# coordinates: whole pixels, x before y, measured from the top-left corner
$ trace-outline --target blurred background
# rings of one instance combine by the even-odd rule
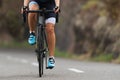
[[[58,56],[65,56],[74,58],[82,60],[89,60],[89,59],[97,61],[105,61],[109,62],[120,63],[120,55],[119,57],[120,51],[120,32],[119,34],[120,28],[120,0],[71,0],[61,0],[61,11],[59,19],[59,23],[55,26],[57,40],[56,49],[56,53],[58,53]],[[22,48],[31,49],[30,44],[29,46],[27,42],[28,32],[28,26],[23,23],[22,16],[20,13],[21,8],[23,5],[23,0],[0,0],[0,48]]]

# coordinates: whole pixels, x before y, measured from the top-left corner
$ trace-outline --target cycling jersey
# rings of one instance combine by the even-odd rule
[[[45,3],[48,2],[53,1],[55,0],[33,0],[33,1]]]

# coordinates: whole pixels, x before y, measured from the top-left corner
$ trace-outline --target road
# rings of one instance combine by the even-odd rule
[[[59,58],[56,58],[56,67],[54,69],[50,70],[45,70],[44,74],[42,78],[39,78],[38,73],[38,64],[37,66],[36,56],[34,50],[26,50],[8,49],[0,49],[0,80],[120,80],[120,65],[117,64],[103,63],[88,62],[72,60]]]

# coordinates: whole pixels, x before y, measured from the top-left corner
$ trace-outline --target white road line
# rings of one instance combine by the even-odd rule
[[[33,66],[38,67],[38,63],[36,62],[31,63]]]
[[[7,56],[7,59],[10,60],[18,62],[20,60],[18,58],[14,58],[11,56]]]
[[[11,56],[7,56],[7,59],[10,60],[13,58]]]
[[[7,59],[12,61],[24,63],[28,63],[28,61],[24,59],[21,59],[10,56],[7,56]]]
[[[21,62],[24,63],[28,63],[28,61],[24,59],[21,59]]]
[[[83,73],[85,72],[74,68],[68,68],[68,70],[78,73]]]
[[[7,56],[7,59],[12,61],[19,62],[26,64],[27,64],[27,63],[32,65],[33,66],[38,67],[38,63],[36,62],[30,62],[25,59],[21,59],[10,56]]]

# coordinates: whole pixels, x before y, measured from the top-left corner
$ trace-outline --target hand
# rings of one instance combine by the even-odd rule
[[[54,9],[55,13],[61,12],[60,11],[60,10],[59,6],[56,6]]]
[[[28,10],[28,8],[29,7],[25,6],[21,8],[21,14],[25,13],[26,10]]]
[[[21,8],[21,14],[23,14],[23,8]]]
[[[26,13],[28,12],[25,12],[29,9],[27,8],[29,7],[25,6],[21,8],[21,13],[23,16],[23,20],[25,24],[26,22]]]

